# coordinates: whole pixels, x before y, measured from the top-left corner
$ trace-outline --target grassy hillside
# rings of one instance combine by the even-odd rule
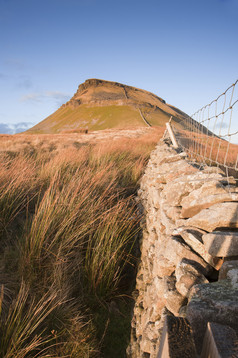
[[[35,126],[26,132],[31,133],[59,133],[69,131],[76,131],[84,129],[93,130],[100,130],[114,128],[123,128],[147,126],[141,115],[142,114],[148,123],[152,126],[164,126],[165,122],[172,116],[182,123],[186,114],[176,108],[166,104],[164,100],[149,92],[129,86],[107,81],[92,79],[80,85],[77,91],[70,101],[60,107],[57,111]]]
[[[129,338],[130,324],[130,312],[133,301],[131,294],[133,289],[138,252],[137,243],[140,232],[139,222],[140,216],[135,203],[136,190],[150,153],[162,133],[151,129],[146,134],[132,138],[128,132],[126,137],[115,140],[116,134],[109,141],[108,133],[99,141],[83,142],[78,135],[0,136],[1,148],[6,148],[0,152],[1,165],[0,172],[0,238],[1,242],[0,259],[1,294],[0,299],[0,358],[47,357],[124,357]]]
[[[61,108],[42,122],[40,126],[33,127],[29,132],[40,133],[58,133],[69,130],[75,130],[83,128],[87,128],[90,130],[101,130],[109,128],[123,128],[141,126],[145,125],[140,115],[139,111],[132,107],[128,106],[118,106],[114,105],[102,107],[90,107],[87,105],[82,105],[75,109],[68,107]]]

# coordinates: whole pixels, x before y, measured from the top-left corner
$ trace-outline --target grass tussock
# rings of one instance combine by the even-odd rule
[[[152,149],[162,134],[162,130],[150,130],[144,135],[120,137],[116,139],[85,142],[70,134],[63,136],[31,136],[1,137],[2,147],[0,154],[1,165],[0,174],[0,238],[1,242],[0,257],[0,283],[2,288],[0,300],[0,357],[8,358],[41,357],[112,357],[112,346],[116,357],[124,357],[129,337],[129,312],[132,302],[131,293],[134,281],[140,218],[135,203],[135,197],[139,181]]]
[[[50,335],[43,335],[45,328],[42,327],[42,324],[56,307],[61,303],[56,300],[56,294],[49,294],[45,295],[38,301],[31,297],[29,301],[29,290],[23,282],[16,297],[12,302],[6,313],[3,309],[4,291],[4,287],[2,287],[0,302],[0,330],[1,334],[0,349],[0,356],[6,358],[21,358],[28,357],[40,350],[43,354],[44,349],[43,348],[44,346],[52,343],[53,339]]]

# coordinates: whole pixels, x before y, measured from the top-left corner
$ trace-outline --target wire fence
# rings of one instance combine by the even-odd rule
[[[185,121],[177,120],[172,120],[171,124],[177,140],[179,144],[191,157],[195,157],[198,161],[203,162],[209,165],[216,165],[226,170],[226,172],[238,178],[238,79],[236,81],[214,100],[194,113],[192,116],[186,118]]]

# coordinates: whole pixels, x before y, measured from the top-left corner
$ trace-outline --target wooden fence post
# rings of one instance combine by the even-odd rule
[[[178,145],[174,134],[171,126],[169,122],[167,122],[166,125],[166,127],[172,142],[174,148],[178,148]]]

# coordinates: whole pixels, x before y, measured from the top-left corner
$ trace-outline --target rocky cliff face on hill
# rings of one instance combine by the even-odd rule
[[[112,128],[121,128],[151,126],[163,126],[171,116],[178,122],[183,122],[187,115],[178,109],[168,104],[161,98],[150,92],[130,86],[119,83],[96,79],[87,79],[84,83],[80,84],[77,91],[71,99],[60,107],[57,111],[29,130],[28,133],[57,133],[71,131],[76,131],[82,129],[96,130]]]
[[[125,85],[120,83],[96,79],[88,79],[82,84],[80,84],[77,91],[70,101],[65,104],[64,106],[70,105],[77,106],[81,104],[88,104],[92,105],[97,104],[97,105],[116,104],[121,105],[126,103],[132,105],[139,107],[141,105],[146,105],[149,107],[155,106],[159,106],[166,103],[163,99],[147,91],[135,88],[135,87]]]

